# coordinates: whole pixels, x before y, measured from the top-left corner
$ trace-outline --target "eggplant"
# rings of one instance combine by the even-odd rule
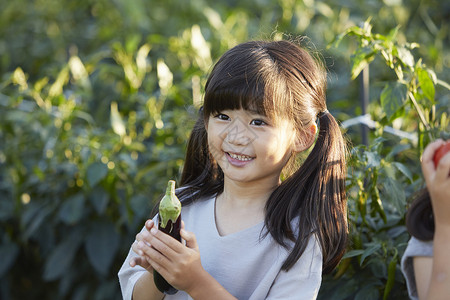
[[[169,179],[165,195],[160,202],[159,206],[158,229],[172,237],[181,242],[180,230],[181,228],[181,203],[175,194],[175,181]],[[153,272],[154,282],[157,288],[162,292],[166,294],[175,294],[178,290],[168,283],[158,272],[154,270]]]

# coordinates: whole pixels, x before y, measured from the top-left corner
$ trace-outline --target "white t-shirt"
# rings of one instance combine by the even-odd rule
[[[200,252],[202,267],[211,275],[229,292],[238,299],[246,300],[279,299],[287,300],[292,299],[316,299],[321,284],[322,266],[322,254],[319,245],[314,235],[310,240],[302,256],[288,272],[282,271],[281,267],[290,252],[275,242],[269,233],[264,239],[259,238],[265,222],[263,222],[238,232],[224,236],[220,236],[217,230],[215,219],[215,197],[208,200],[199,200],[187,206],[183,206],[181,214],[187,230],[195,233]],[[132,298],[133,287],[139,278],[146,270],[139,266],[132,268],[128,264],[132,257],[138,255],[131,249],[118,274],[123,297],[128,300]],[[175,295],[166,295],[164,299],[190,299],[189,295],[182,291],[178,291]]]

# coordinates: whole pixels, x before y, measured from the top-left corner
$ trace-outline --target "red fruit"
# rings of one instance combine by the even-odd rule
[[[440,160],[446,153],[450,151],[450,140],[448,140],[439,148],[437,150],[434,155],[433,160],[436,168]]]

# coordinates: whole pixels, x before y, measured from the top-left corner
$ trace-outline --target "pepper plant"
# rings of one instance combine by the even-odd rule
[[[352,65],[351,71],[352,79],[356,79],[362,70],[371,64],[380,63],[392,71],[389,77],[379,82],[371,82],[378,94],[375,101],[369,106],[369,114],[374,123],[371,142],[368,146],[359,145],[351,149],[347,182],[349,197],[349,206],[350,242],[349,249],[335,274],[327,278],[322,290],[321,299],[387,299],[406,298],[405,282],[400,269],[400,261],[410,237],[405,228],[405,213],[412,195],[424,186],[420,168],[420,155],[427,144],[449,130],[449,100],[447,94],[450,89],[450,85],[436,76],[435,72],[414,56],[413,50],[421,45],[415,43],[399,42],[397,38],[398,28],[394,28],[388,35],[372,33],[372,26],[368,20],[362,27],[354,26],[338,36],[334,45],[338,45],[343,39],[354,38],[358,45],[351,57]],[[399,132],[410,133],[409,139],[384,131],[389,126],[393,126]]]

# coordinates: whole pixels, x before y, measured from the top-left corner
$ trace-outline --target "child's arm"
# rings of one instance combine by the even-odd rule
[[[129,253],[122,267],[119,272],[119,280],[124,300],[138,299],[145,299],[154,300],[163,298],[163,294],[155,286],[153,278],[153,270],[149,263],[142,257],[138,255],[139,250],[138,247],[138,243],[143,240],[142,237],[143,232],[148,232],[153,226],[153,221],[148,220],[145,227],[141,232],[136,235],[136,240],[133,244]]]
[[[154,283],[153,277],[153,273],[150,271],[148,271],[141,276],[136,283],[133,290],[132,299],[135,300],[140,300],[149,299],[147,300],[163,299],[163,293],[160,292],[156,287]]]
[[[429,287],[428,288],[428,296],[424,299],[430,300],[447,299],[450,294],[450,265],[449,261],[450,245],[450,227],[447,228],[437,229],[436,230],[433,243],[434,243],[434,249],[432,270]]]
[[[442,139],[430,144],[425,150],[422,157],[422,169],[431,198],[435,223],[435,232],[433,242],[433,252],[431,277],[427,280],[416,282],[419,294],[427,295],[425,299],[430,300],[447,299],[450,294],[450,262],[449,258],[450,250],[450,159],[450,153],[448,153],[442,158],[437,167],[434,166],[433,158],[435,151],[443,144]]]
[[[418,299],[426,299],[426,294],[429,284],[430,286],[430,281],[432,272],[433,258],[426,256],[414,256],[413,259],[413,267],[415,271],[414,273],[414,277],[416,284],[417,293]]]
[[[201,264],[200,255],[196,239],[194,234],[185,230],[183,225],[180,232],[182,237],[186,242],[186,246],[153,227],[149,232],[142,232],[143,243],[138,243],[138,254],[146,259],[153,269],[160,273],[171,285],[180,290],[187,292],[192,298],[197,300],[214,298],[215,300],[226,299],[236,299],[208,273],[204,269]]]

